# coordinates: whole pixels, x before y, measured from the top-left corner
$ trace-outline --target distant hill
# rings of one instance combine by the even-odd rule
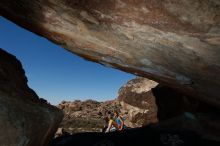
[[[116,100],[109,101],[103,102],[98,102],[93,100],[79,101],[81,100],[76,100],[72,102],[63,101],[57,106],[64,111],[64,117],[62,122],[60,125],[64,130],[65,131],[71,133],[90,132],[100,132],[103,127],[104,123],[103,117],[106,110],[111,111],[118,109],[120,109],[120,103]]]

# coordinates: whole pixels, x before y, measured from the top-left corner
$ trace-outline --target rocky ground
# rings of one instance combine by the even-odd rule
[[[220,143],[216,141],[213,141],[201,138],[200,136],[195,133],[191,131],[172,128],[172,129],[163,128],[158,125],[154,125],[145,127],[126,130],[119,132],[115,132],[104,134],[106,133],[94,133],[96,132],[88,133],[80,133],[72,135],[60,137],[55,139],[51,144],[51,146],[106,146],[122,146],[126,145],[131,146],[144,146],[148,145],[153,146],[196,146],[196,145],[200,146],[204,145],[205,146],[219,146]]]

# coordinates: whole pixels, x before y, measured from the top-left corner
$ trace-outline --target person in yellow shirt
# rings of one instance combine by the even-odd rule
[[[108,115],[109,123],[108,121],[108,126],[105,132],[108,133],[106,132],[111,132],[115,131],[119,129],[117,124],[114,119],[114,115],[115,114],[111,113]]]
[[[123,118],[119,115],[119,112],[115,111],[114,114],[114,118],[119,130],[127,129],[126,128],[126,126],[125,126]]]

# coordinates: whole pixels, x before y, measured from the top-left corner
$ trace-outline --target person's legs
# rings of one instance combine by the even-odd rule
[[[105,132],[108,127],[109,126],[106,126],[102,128],[102,133],[106,133]]]

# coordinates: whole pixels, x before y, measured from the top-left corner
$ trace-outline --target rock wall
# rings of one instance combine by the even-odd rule
[[[31,0],[0,0],[0,14],[6,18],[27,29],[49,39],[55,43],[74,53],[87,59],[93,61],[128,72],[142,76],[147,77],[156,81],[177,89],[183,93],[188,94],[213,105],[219,108],[220,102],[219,93],[220,95],[220,71],[219,67],[220,61],[220,4],[219,0],[209,0],[205,1],[197,0],[186,0],[182,1],[176,0],[109,0],[102,1],[98,0]]]
[[[41,101],[34,91],[28,87],[27,82],[27,78],[25,77],[25,73],[20,62],[13,56],[4,51],[5,50],[0,49],[0,128],[1,126],[0,135],[0,145],[3,146],[46,146],[50,141],[58,126],[62,119],[63,114],[60,110],[53,106]]]
[[[171,88],[161,85],[155,82],[145,78],[138,77],[134,79],[127,82],[124,86],[120,88],[119,92],[118,99],[121,103],[121,109],[122,113],[128,112],[127,114],[123,114],[126,118],[126,124],[131,127],[139,127],[150,124],[158,125],[163,128],[179,130],[187,130],[195,133],[201,136],[202,138],[217,141],[219,141],[220,129],[219,123],[220,121],[219,114],[220,116],[220,110],[217,108],[215,108],[204,102],[199,101],[189,96],[184,95]]]
[[[145,126],[149,124],[156,123],[158,122],[157,115],[157,106],[155,100],[155,98],[151,89],[157,86],[159,84],[151,80],[144,78],[138,77],[134,79],[129,81],[125,85],[121,87],[118,93],[118,99],[122,105],[121,109],[122,115],[125,115],[125,124],[130,127],[132,127],[132,128]]]

